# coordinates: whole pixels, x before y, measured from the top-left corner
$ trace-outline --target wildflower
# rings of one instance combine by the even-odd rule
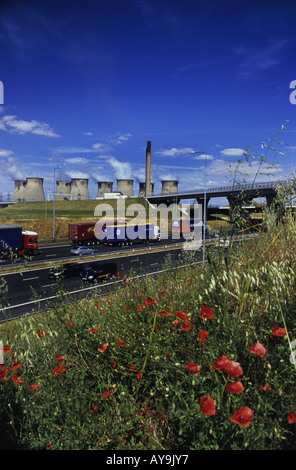
[[[249,426],[250,423],[253,417],[253,413],[251,409],[247,407],[243,407],[236,411],[230,420],[231,422],[239,425],[243,427],[244,426]]]
[[[230,393],[240,393],[244,391],[244,387],[242,383],[240,381],[236,381],[234,382],[228,383],[225,387],[225,391],[227,391]]]
[[[11,351],[11,347],[7,345],[3,345],[3,347],[0,347],[0,352],[2,352],[7,353]]]
[[[107,349],[108,345],[108,343],[103,343],[105,344],[101,344],[98,348],[98,351],[102,353]]]
[[[229,361],[225,366],[224,369],[230,376],[231,377],[237,377],[243,374],[243,371],[239,363],[233,361]]]
[[[7,374],[7,368],[4,364],[0,364],[0,380],[4,381],[5,378]]]
[[[116,273],[116,276],[119,278],[121,278],[123,273],[121,272],[123,271],[120,271]]]
[[[125,285],[129,285],[131,281],[127,279],[126,279],[123,281]]]
[[[171,325],[171,328],[173,328],[179,324],[180,322],[180,320],[177,320],[177,319],[173,321]]]
[[[196,376],[198,376],[200,373],[200,366],[192,362],[189,362],[185,364],[186,366],[186,371],[191,372]]]
[[[158,295],[163,295],[167,292],[164,290],[160,290],[162,291],[158,291]]]
[[[65,368],[63,364],[59,364],[56,368],[51,371],[51,375],[55,375],[57,376],[65,372],[66,372],[67,369]]]
[[[129,369],[130,371],[134,371],[135,370],[135,366],[136,365],[132,364]]]
[[[29,389],[27,390],[34,391],[37,389],[38,385],[36,383],[32,383],[31,385],[27,387]]]
[[[102,398],[109,398],[111,394],[109,390],[105,390],[102,394]]]
[[[136,310],[136,312],[142,311],[142,310],[146,308],[144,305],[139,305]]]
[[[213,310],[206,306],[201,306],[201,314],[199,316],[200,318],[205,319],[209,319],[213,318]]]
[[[169,309],[165,309],[165,310],[158,312],[158,315],[162,316],[166,316],[171,314],[171,311]]]
[[[41,331],[37,330],[36,333],[37,334],[39,338],[43,338],[45,336],[45,332],[43,331]]]
[[[56,355],[56,362],[59,363],[64,361],[65,357],[65,356],[58,355],[57,357]]]
[[[118,339],[117,342],[120,347],[125,347],[125,343],[120,339]]]
[[[213,399],[208,395],[206,396],[202,396],[200,399],[200,408],[202,412],[205,416],[212,415],[214,415],[216,411]]]
[[[98,409],[98,405],[95,403],[93,407],[94,408],[90,410],[89,413],[92,413]]]
[[[23,365],[23,364],[17,361],[14,361],[12,367],[11,366],[10,370],[13,371],[17,369]]]
[[[263,385],[260,385],[259,388],[260,391],[269,391],[274,393],[274,391],[267,382],[263,388]]]
[[[148,305],[155,305],[157,304],[156,301],[154,301],[151,297],[147,297],[144,301],[145,304]]]
[[[124,308],[125,312],[126,311],[132,306],[130,304],[126,306]]]
[[[89,334],[94,334],[98,332],[99,330],[99,328],[98,327],[94,327],[94,328],[89,329]]]
[[[24,383],[24,381],[17,373],[13,373],[11,377],[13,381],[16,385],[20,385]]]
[[[181,320],[189,320],[188,317],[188,316],[185,312],[181,311],[177,311],[175,314],[175,316]]]
[[[74,327],[74,323],[73,322],[69,322],[66,326],[68,327],[66,328],[73,327]]]
[[[287,419],[289,424],[292,424],[296,422],[296,414],[294,412],[290,412],[288,415]]]
[[[276,336],[280,337],[286,335],[287,333],[286,329],[284,328],[278,327],[274,327],[276,328],[272,328],[272,336]]]
[[[136,375],[137,379],[140,379],[142,377],[142,373],[140,370]]]
[[[259,356],[262,357],[265,355],[266,351],[265,347],[261,344],[259,342],[255,342],[253,346],[251,347],[249,347],[250,352]]]
[[[190,323],[189,321],[186,321],[182,323],[181,328],[184,331],[192,331],[193,329],[193,328]]]
[[[229,359],[224,355],[222,355],[215,361],[213,365],[216,370],[224,370],[224,369],[226,365],[229,361]]]
[[[200,345],[207,337],[209,333],[207,331],[201,330],[199,334],[198,335],[198,336],[200,340],[198,344]]]

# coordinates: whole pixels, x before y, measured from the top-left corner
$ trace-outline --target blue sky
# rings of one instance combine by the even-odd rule
[[[296,79],[295,55],[296,37],[295,21],[296,5],[295,1],[227,0],[147,0],[23,1],[2,1],[0,8],[0,78],[4,87],[4,102],[0,107],[0,193],[14,192],[14,179],[35,176],[44,178],[44,193],[52,192],[54,167],[61,167],[56,178],[88,177],[91,198],[95,198],[98,180],[113,181],[116,190],[116,178],[134,178],[134,191],[137,195],[139,181],[144,181],[146,143],[150,139],[152,147],[152,176],[156,192],[160,192],[162,179],[178,179],[180,191],[204,187],[205,178],[208,187],[230,183],[237,159],[242,159],[241,172],[256,173],[260,156],[267,149],[261,148],[261,142],[270,140],[284,123],[285,128],[278,137],[285,143],[278,146],[285,156],[268,151],[267,162],[279,164],[273,176],[258,176],[257,181],[285,177],[296,165],[296,105],[290,102],[290,83]],[[248,148],[253,157],[247,163],[242,154]],[[205,176],[205,156],[191,151],[204,152],[207,156]],[[263,165],[261,170],[271,171]]]

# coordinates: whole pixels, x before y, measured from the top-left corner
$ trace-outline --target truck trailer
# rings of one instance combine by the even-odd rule
[[[137,224],[133,225],[126,223],[120,223],[116,221],[114,224],[106,223],[102,225],[102,233],[104,236],[100,239],[95,236],[95,222],[83,223],[69,224],[69,238],[74,245],[95,245],[103,242],[106,245],[130,245],[134,243],[153,241],[159,240],[160,236],[160,232],[159,227],[153,224]]]
[[[36,232],[24,230],[21,226],[13,225],[2,225],[0,228],[0,256],[3,258],[7,258],[15,256],[25,256],[23,255],[31,256],[38,253],[38,235]]]
[[[114,245],[123,246],[131,245],[135,243],[140,243],[152,241],[160,241],[160,230],[159,226],[152,224],[124,224],[108,225],[108,224],[103,227],[103,232],[105,236],[103,243],[110,246]]]

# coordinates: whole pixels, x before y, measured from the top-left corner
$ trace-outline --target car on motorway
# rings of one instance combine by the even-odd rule
[[[88,246],[80,246],[71,249],[71,254],[74,255],[80,256],[85,255],[90,255],[95,253],[95,250],[92,249],[87,247]]]
[[[112,263],[108,262],[110,263],[100,263],[99,265],[95,266],[91,266],[85,269],[83,273],[81,275],[81,279],[84,281],[91,283],[96,283],[102,281],[106,279],[114,278],[116,276],[117,272],[117,267],[116,263]]]
[[[81,264],[77,263],[69,263],[56,267],[52,268],[49,272],[49,277],[52,279],[58,280],[58,279],[74,277],[79,276],[82,270],[83,270],[83,266]]]

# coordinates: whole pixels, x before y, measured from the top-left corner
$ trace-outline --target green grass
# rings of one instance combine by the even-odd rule
[[[296,221],[288,217],[284,225],[277,224],[271,215],[265,232],[259,232],[257,238],[240,244],[231,244],[227,254],[219,247],[207,249],[208,261],[204,266],[197,264],[191,252],[182,254],[179,264],[167,262],[166,271],[157,277],[119,279],[117,295],[108,294],[102,299],[97,294],[76,304],[61,296],[61,302],[44,313],[2,325],[0,337],[10,349],[5,355],[6,377],[0,383],[2,402],[2,421],[20,446],[25,449],[100,450],[273,450],[296,449],[296,431],[293,417],[296,412],[295,366],[290,360],[296,333],[295,301],[296,297],[295,281],[296,259],[295,251]],[[224,368],[217,367],[223,355],[229,359]],[[228,392],[229,385],[242,387],[238,393]],[[275,336],[275,327],[286,329],[283,336]],[[262,355],[256,354],[255,344],[260,342]],[[246,407],[251,415],[248,421],[243,420]]]

